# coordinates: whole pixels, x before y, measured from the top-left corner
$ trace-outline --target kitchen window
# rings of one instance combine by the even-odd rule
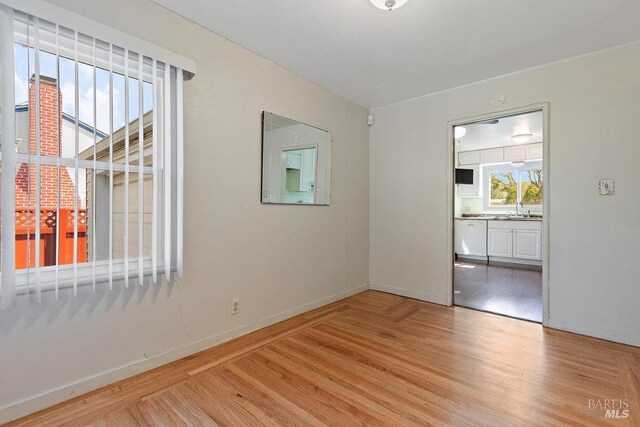
[[[543,198],[544,182],[541,162],[530,162],[519,168],[515,167],[510,164],[502,165],[485,166],[483,169],[484,184],[484,206],[487,209],[502,210],[514,210],[517,202],[522,202],[526,209],[531,210],[538,211],[542,210]]]

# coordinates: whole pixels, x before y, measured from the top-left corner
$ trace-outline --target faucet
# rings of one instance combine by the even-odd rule
[[[521,202],[517,202],[515,208],[516,206],[516,216],[519,216],[519,208],[522,208],[524,210],[524,206],[522,202],[520,201]],[[524,216],[524,211],[523,213]]]

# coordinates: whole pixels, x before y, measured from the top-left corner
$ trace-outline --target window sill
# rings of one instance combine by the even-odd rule
[[[16,271],[17,295],[24,295],[37,292],[38,288],[43,292],[72,288],[96,284],[102,285],[125,280],[125,260],[113,260],[110,272],[108,260],[96,262],[95,267],[91,264],[81,264],[75,269],[71,264],[59,267],[43,267],[38,270],[33,268]],[[137,259],[130,259],[128,263],[128,279],[134,286],[138,284],[139,271]],[[152,259],[148,257],[143,260],[143,278],[153,276]],[[156,268],[156,275],[161,276],[164,272],[164,264],[159,262]]]

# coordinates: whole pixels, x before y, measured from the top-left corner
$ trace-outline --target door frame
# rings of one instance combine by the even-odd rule
[[[547,328],[549,321],[549,305],[550,271],[549,267],[550,253],[550,190],[551,175],[550,170],[551,159],[550,152],[550,102],[541,102],[514,108],[494,111],[483,114],[451,120],[447,124],[447,165],[446,169],[447,183],[447,214],[448,220],[447,246],[451,266],[447,274],[447,294],[446,306],[453,306],[454,288],[453,284],[455,256],[454,252],[455,194],[454,173],[456,165],[456,149],[454,141],[454,127],[480,121],[537,111],[542,111],[543,117],[543,170],[544,178],[543,209],[542,242],[542,301],[543,307],[542,324]]]

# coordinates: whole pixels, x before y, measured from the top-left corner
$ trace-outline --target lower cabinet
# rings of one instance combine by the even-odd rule
[[[488,230],[487,234],[488,238],[488,256],[493,257],[512,258],[534,260],[542,260],[542,223],[538,221],[488,221]]]
[[[513,230],[507,229],[488,229],[488,256],[513,257]]]
[[[540,260],[542,259],[541,252],[541,230],[514,230],[513,243],[513,257],[525,259]]]
[[[486,256],[487,254],[486,244],[487,240],[487,220],[463,220],[455,219],[455,252],[459,255]]]

